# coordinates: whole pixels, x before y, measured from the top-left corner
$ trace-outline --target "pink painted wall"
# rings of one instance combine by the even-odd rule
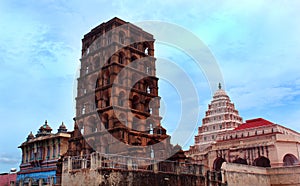
[[[0,173],[0,186],[9,186],[11,181],[14,181],[16,184],[16,180],[17,174],[15,173],[11,174],[3,174],[1,175]]]

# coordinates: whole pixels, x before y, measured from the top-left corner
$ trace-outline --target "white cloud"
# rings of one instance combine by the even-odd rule
[[[254,109],[265,108],[269,108],[279,106],[281,105],[288,106],[290,101],[292,101],[295,97],[300,95],[300,90],[294,90],[293,88],[289,87],[255,87],[255,85],[245,85],[244,87],[234,88],[233,88],[229,90],[229,94],[234,98],[234,102],[238,105],[239,109],[244,110]]]
[[[18,164],[19,162],[20,164],[20,159],[16,157],[13,155],[4,154],[0,154],[0,164],[5,164],[14,165],[14,166]]]

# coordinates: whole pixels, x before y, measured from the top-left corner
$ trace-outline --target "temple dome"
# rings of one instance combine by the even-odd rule
[[[43,136],[51,134],[52,129],[48,124],[47,120],[46,119],[44,125],[42,125],[36,135],[36,137]]]
[[[27,142],[28,141],[35,138],[34,137],[34,136],[32,132],[31,131],[27,138]]]
[[[62,132],[67,132],[67,129],[63,122],[62,123],[59,127],[58,131],[59,133]]]
[[[227,99],[229,99],[229,97],[225,91],[226,90],[223,90],[220,83],[219,82],[218,90],[214,93],[213,98],[214,99],[220,98],[223,97]]]

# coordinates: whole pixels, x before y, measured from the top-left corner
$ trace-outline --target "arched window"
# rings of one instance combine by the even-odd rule
[[[154,158],[154,151],[152,146],[150,146],[150,157],[153,158]]]
[[[100,82],[98,78],[96,81],[95,89],[96,88],[100,87]]]
[[[157,130],[157,134],[162,134],[162,129],[159,127]]]
[[[122,113],[121,113],[118,118],[118,119],[121,123],[122,124],[126,126],[128,126],[127,121],[124,114]]]
[[[118,60],[119,64],[124,64],[124,54],[123,53],[119,53],[119,57]]]
[[[106,97],[105,102],[106,107],[110,106],[110,97]]]
[[[136,116],[133,118],[132,125],[132,129],[134,130],[138,130],[139,128],[139,122],[140,118]]]
[[[145,92],[149,94],[151,93],[151,89],[149,84],[148,84],[146,80],[144,84]]]
[[[124,44],[125,42],[125,34],[123,32],[119,32],[119,43]]]
[[[124,75],[125,74],[121,72],[121,73],[118,74],[118,80],[119,84],[123,84]]]
[[[149,110],[149,114],[152,114],[153,110],[150,106]]]
[[[93,124],[91,128],[92,132],[97,132],[97,125],[95,124]]]
[[[96,57],[94,63],[95,69],[99,68],[100,66],[100,58],[98,57]]]
[[[132,66],[133,68],[137,68],[137,60],[136,62],[137,58],[136,56],[132,56],[130,62],[131,60]]]
[[[109,127],[109,121],[108,116],[106,113],[104,116],[103,114],[102,121],[102,122],[105,128],[108,129]]]
[[[254,160],[253,164],[254,166],[265,167],[271,167],[270,162],[271,161],[267,158],[263,156],[260,156],[260,157]]]
[[[145,101],[144,108],[144,112],[149,112],[150,101],[152,101],[150,99],[146,99]]]
[[[146,93],[150,94],[151,92],[151,90],[149,86],[147,86],[146,91]]]
[[[149,48],[149,43],[145,42],[144,42],[143,46],[144,52],[146,55],[149,55],[149,50],[150,46]]]
[[[140,103],[139,98],[139,97],[135,95],[132,100],[132,109],[138,109],[139,107],[139,101]]]
[[[149,124],[149,134],[151,134],[152,136],[153,132],[153,125],[151,121]]]
[[[84,126],[83,123],[80,131],[81,131],[81,134],[84,134]]]
[[[145,73],[150,74],[151,72],[151,68],[148,66],[143,67],[145,68]]]
[[[53,157],[56,157],[57,152],[56,151],[56,145],[54,141],[53,142]]]
[[[107,38],[107,44],[111,44],[112,42],[112,34],[110,32]]]
[[[149,48],[147,46],[144,51],[144,52],[147,56],[149,53]]]
[[[125,94],[123,91],[119,93],[118,100],[118,105],[120,106],[124,106],[124,100]]]
[[[292,154],[286,154],[283,159],[283,166],[290,166],[297,165],[299,164],[299,160]]]
[[[107,85],[110,84],[110,78],[108,76],[106,79],[106,83]]]
[[[217,171],[220,171],[221,169],[222,164],[225,162],[226,162],[226,160],[220,157],[216,158],[213,164],[213,169]]]
[[[140,84],[139,80],[139,77],[135,72],[132,76],[132,77],[131,81],[134,86],[132,87],[138,89],[139,87],[139,82]]]
[[[92,133],[93,132],[97,132],[97,126],[95,120],[95,118],[94,117],[90,117],[87,122],[88,122],[88,126],[90,127]]]
[[[96,47],[98,50],[101,46],[101,38],[100,38],[96,40]]]
[[[135,48],[137,48],[138,44],[137,46],[136,39],[132,37],[131,37],[130,41],[130,45]]]
[[[110,80],[109,73],[110,72],[106,71],[103,76],[103,85],[107,85],[110,84]]]
[[[83,105],[81,113],[84,114],[86,113],[86,105]]]
[[[86,74],[90,73],[89,72],[89,66],[86,66],[85,73]]]

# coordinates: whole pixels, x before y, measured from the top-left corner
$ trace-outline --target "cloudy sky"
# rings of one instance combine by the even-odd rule
[[[99,24],[117,16],[122,19],[133,23],[141,21],[153,20],[169,22],[184,28],[202,40],[214,56],[222,73],[226,90],[239,111],[244,120],[258,117],[262,117],[300,132],[300,63],[300,17],[299,13],[300,1],[296,0],[262,1],[256,1],[250,0],[241,2],[237,0],[193,1],[187,3],[183,1],[173,0],[155,1],[151,0],[139,1],[86,1],[65,1],[44,0],[38,1],[28,0],[22,1],[13,0],[0,2],[0,89],[1,93],[0,102],[1,129],[0,134],[0,172],[7,172],[10,168],[19,166],[21,153],[17,147],[24,141],[31,130],[34,134],[46,119],[55,132],[63,120],[69,129],[73,128],[74,106],[74,91],[76,87],[76,72],[78,68],[81,49],[81,40],[83,35]],[[198,94],[198,108],[191,108],[184,112],[202,118],[213,93],[201,69],[196,70],[190,65],[191,59],[177,51],[172,53],[170,47],[157,44],[156,53],[157,57],[177,62],[180,67],[188,72],[195,83]],[[180,95],[176,92],[177,88],[172,86],[167,80],[161,80],[160,85],[160,94],[164,103],[162,107],[164,119],[163,124],[168,130],[170,135],[175,130],[178,117]],[[202,123],[196,120],[191,122],[198,126]],[[197,98],[191,98],[183,101],[192,102]],[[167,70],[160,66],[162,73]]]

